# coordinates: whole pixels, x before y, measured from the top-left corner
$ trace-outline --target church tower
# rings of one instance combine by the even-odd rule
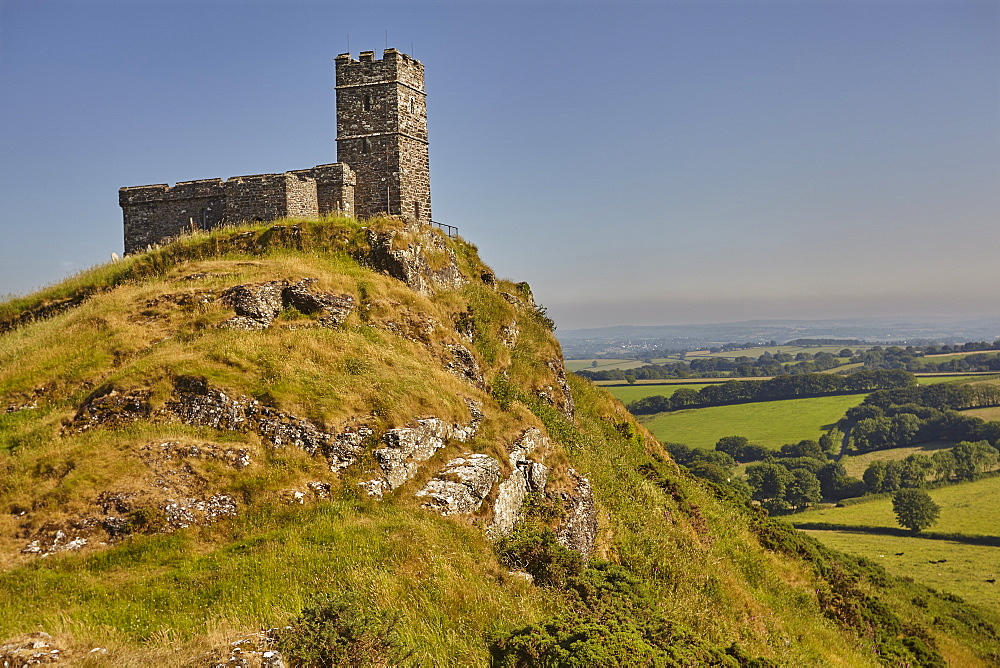
[[[360,218],[385,213],[426,223],[431,221],[426,101],[423,64],[395,49],[385,49],[382,60],[376,60],[374,51],[361,52],[357,61],[348,54],[341,54],[336,59],[337,161],[350,166],[357,176],[355,199],[355,215]]]

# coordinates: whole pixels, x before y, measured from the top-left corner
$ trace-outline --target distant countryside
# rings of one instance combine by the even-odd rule
[[[793,524],[830,547],[864,557],[898,575],[910,577],[1000,614],[1000,371],[1000,341],[954,345],[890,346],[829,342],[824,345],[795,342],[786,345],[728,346],[705,350],[649,354],[634,358],[567,359],[567,369],[594,381],[624,403],[690,473],[720,487],[727,487]],[[925,490],[938,513],[931,526],[916,532],[902,527],[893,509],[896,492],[909,489]]]

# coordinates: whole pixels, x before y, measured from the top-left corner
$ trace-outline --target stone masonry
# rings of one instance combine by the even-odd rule
[[[362,218],[386,213],[425,223],[431,221],[426,108],[423,64],[395,49],[385,49],[382,60],[376,60],[374,51],[362,52],[358,61],[343,53],[336,58],[338,163],[282,173],[180,182],[175,185],[160,184],[120,188],[119,201],[123,210],[125,253],[133,253],[191,231],[247,221],[266,221],[288,216],[310,218],[336,213]]]

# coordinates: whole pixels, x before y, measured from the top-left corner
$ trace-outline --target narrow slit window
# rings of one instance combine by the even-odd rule
[[[366,137],[362,138],[361,150],[362,154],[368,154],[370,151],[370,146],[369,139]]]
[[[415,201],[413,202],[414,206],[414,213],[415,219],[420,219],[420,214],[421,212],[420,207],[420,203],[419,201]]]
[[[370,111],[372,104],[371,96],[366,94],[363,98],[363,111]]]
[[[409,99],[409,110],[412,115],[416,112],[416,106],[414,97],[411,96]]]

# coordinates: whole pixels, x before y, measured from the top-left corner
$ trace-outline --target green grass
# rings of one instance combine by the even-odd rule
[[[985,580],[1000,577],[1000,548],[938,540],[928,540],[917,537],[903,537],[832,531],[810,531],[806,532],[830,548],[868,558],[894,575],[908,577],[939,590],[958,595],[969,602],[1000,613],[1000,582],[991,584]],[[928,563],[945,559],[944,563]]]
[[[476,635],[499,632],[538,617],[549,609],[545,592],[504,577],[505,570],[492,556],[482,531],[424,512],[399,513],[396,508],[372,502],[355,503],[342,499],[306,509],[280,508],[258,512],[209,531],[188,530],[169,535],[138,537],[105,550],[85,555],[64,555],[38,560],[0,574],[0,638],[33,627],[62,631],[68,622],[91,629],[112,628],[119,642],[150,642],[163,628],[172,628],[173,640],[187,640],[216,625],[234,628],[263,628],[283,623],[299,610],[311,591],[348,588],[369,606],[391,606],[398,613],[409,644],[428,663],[484,663],[484,648]],[[393,604],[405,597],[407,606]]]
[[[660,384],[653,384],[614,386],[605,388],[616,398],[626,404],[632,401],[650,396],[655,396],[659,395],[670,396],[679,388],[684,387],[697,391],[713,383],[664,383]]]
[[[994,384],[1000,381],[1000,375],[994,374],[971,373],[967,374],[956,373],[956,374],[921,376],[917,376],[918,384],[925,385],[944,383],[987,383]]]
[[[941,508],[940,518],[929,530],[934,532],[953,533],[981,536],[1000,536],[1000,476],[971,482],[953,485],[930,490],[930,495]],[[840,508],[834,508],[812,511],[796,516],[797,521],[808,522],[821,522],[850,526],[899,528],[892,510],[891,499],[885,498]]]
[[[678,442],[694,447],[712,449],[719,438],[732,435],[746,436],[753,442],[777,449],[783,444],[797,442],[803,439],[818,439],[827,428],[841,418],[846,410],[861,403],[866,394],[847,395],[776,401],[703,408],[659,414],[643,422],[661,441]]]
[[[964,414],[980,418],[987,421],[1000,421],[1000,407],[990,407],[984,408],[970,409],[962,412]]]
[[[889,461],[896,460],[901,460],[913,454],[929,455],[938,450],[952,447],[954,443],[938,442],[925,443],[910,447],[897,448],[875,451],[854,456],[845,456],[840,460],[849,475],[860,478],[869,465],[874,461],[879,460]]]

